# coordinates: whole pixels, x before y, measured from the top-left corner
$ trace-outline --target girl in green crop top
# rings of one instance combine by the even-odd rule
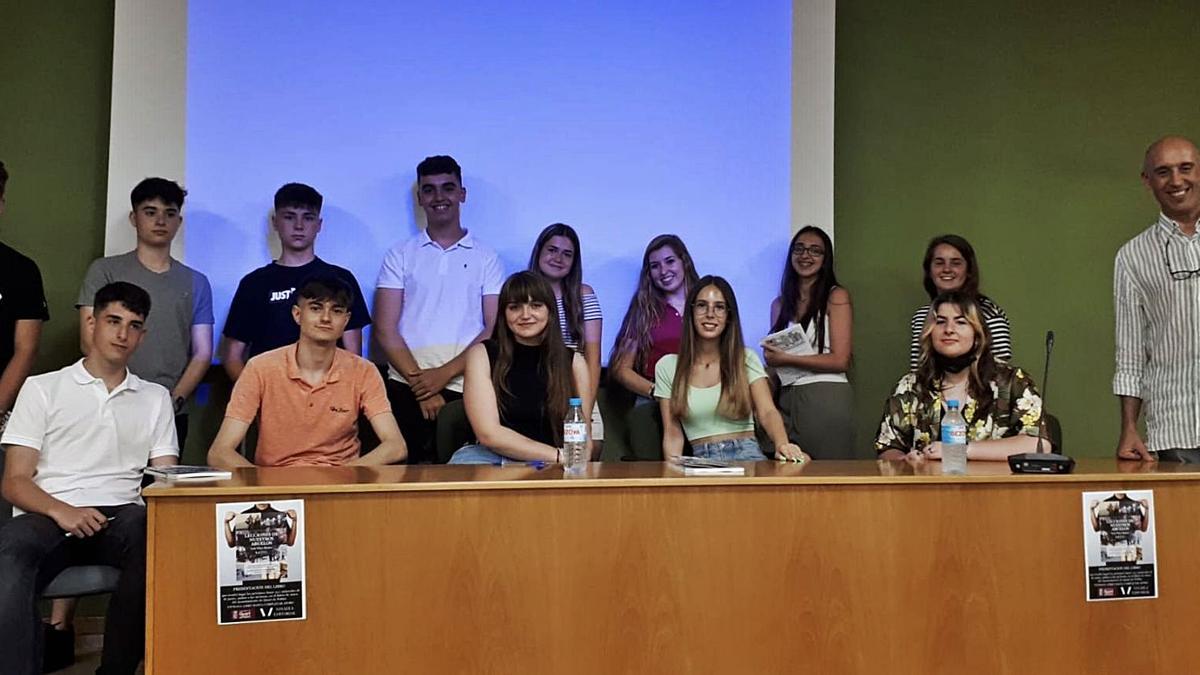
[[[777,460],[807,461],[808,457],[800,448],[788,440],[781,416],[774,405],[762,365],[756,353],[744,346],[735,294],[727,281],[720,276],[705,276],[690,290],[683,316],[683,331],[679,353],[665,356],[657,362],[655,390],[661,409],[664,428],[663,448],[664,460],[681,456],[686,435],[696,456],[738,461],[765,460],[754,435],[754,419],[758,420],[766,430],[775,446]]]

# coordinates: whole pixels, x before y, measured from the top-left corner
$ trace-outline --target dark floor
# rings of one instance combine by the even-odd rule
[[[63,670],[53,671],[56,675],[92,675],[99,666],[102,648],[102,636],[98,634],[84,634],[78,636],[76,642],[76,663],[72,666]],[[139,674],[144,672],[144,665],[137,670]]]

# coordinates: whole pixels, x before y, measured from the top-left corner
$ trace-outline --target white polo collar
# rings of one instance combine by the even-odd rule
[[[421,246],[433,246],[442,250],[449,251],[459,247],[470,249],[474,247],[474,243],[473,236],[469,230],[466,230],[464,236],[448,248],[444,249],[436,242],[432,240],[428,234],[427,230],[422,230],[419,236]]]
[[[87,385],[97,382],[104,383],[101,379],[91,374],[83,365],[85,359],[80,359],[70,367],[70,372],[75,382],[81,385]],[[125,389],[133,391],[137,391],[141,388],[142,380],[131,373],[126,368],[126,375],[121,384],[114,388],[111,394],[114,394]]]

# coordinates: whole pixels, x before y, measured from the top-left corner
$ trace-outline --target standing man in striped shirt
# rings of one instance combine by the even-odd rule
[[[1196,236],[1200,219],[1200,153],[1192,140],[1170,135],[1153,143],[1146,152],[1141,179],[1162,207],[1157,222],[1122,246],[1116,256],[1114,274],[1114,298],[1116,322],[1116,367],[1112,389],[1121,402],[1121,433],[1116,456],[1128,459],[1200,462],[1200,237]],[[1144,401],[1149,442],[1143,441],[1136,426]]]

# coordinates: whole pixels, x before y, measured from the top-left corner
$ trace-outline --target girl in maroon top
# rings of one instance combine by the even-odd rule
[[[678,352],[682,331],[682,317],[689,289],[697,283],[698,278],[691,256],[682,240],[673,234],[656,236],[645,249],[637,291],[631,300],[616,339],[609,363],[613,379],[638,397],[638,404],[653,401],[655,365],[662,356]]]

